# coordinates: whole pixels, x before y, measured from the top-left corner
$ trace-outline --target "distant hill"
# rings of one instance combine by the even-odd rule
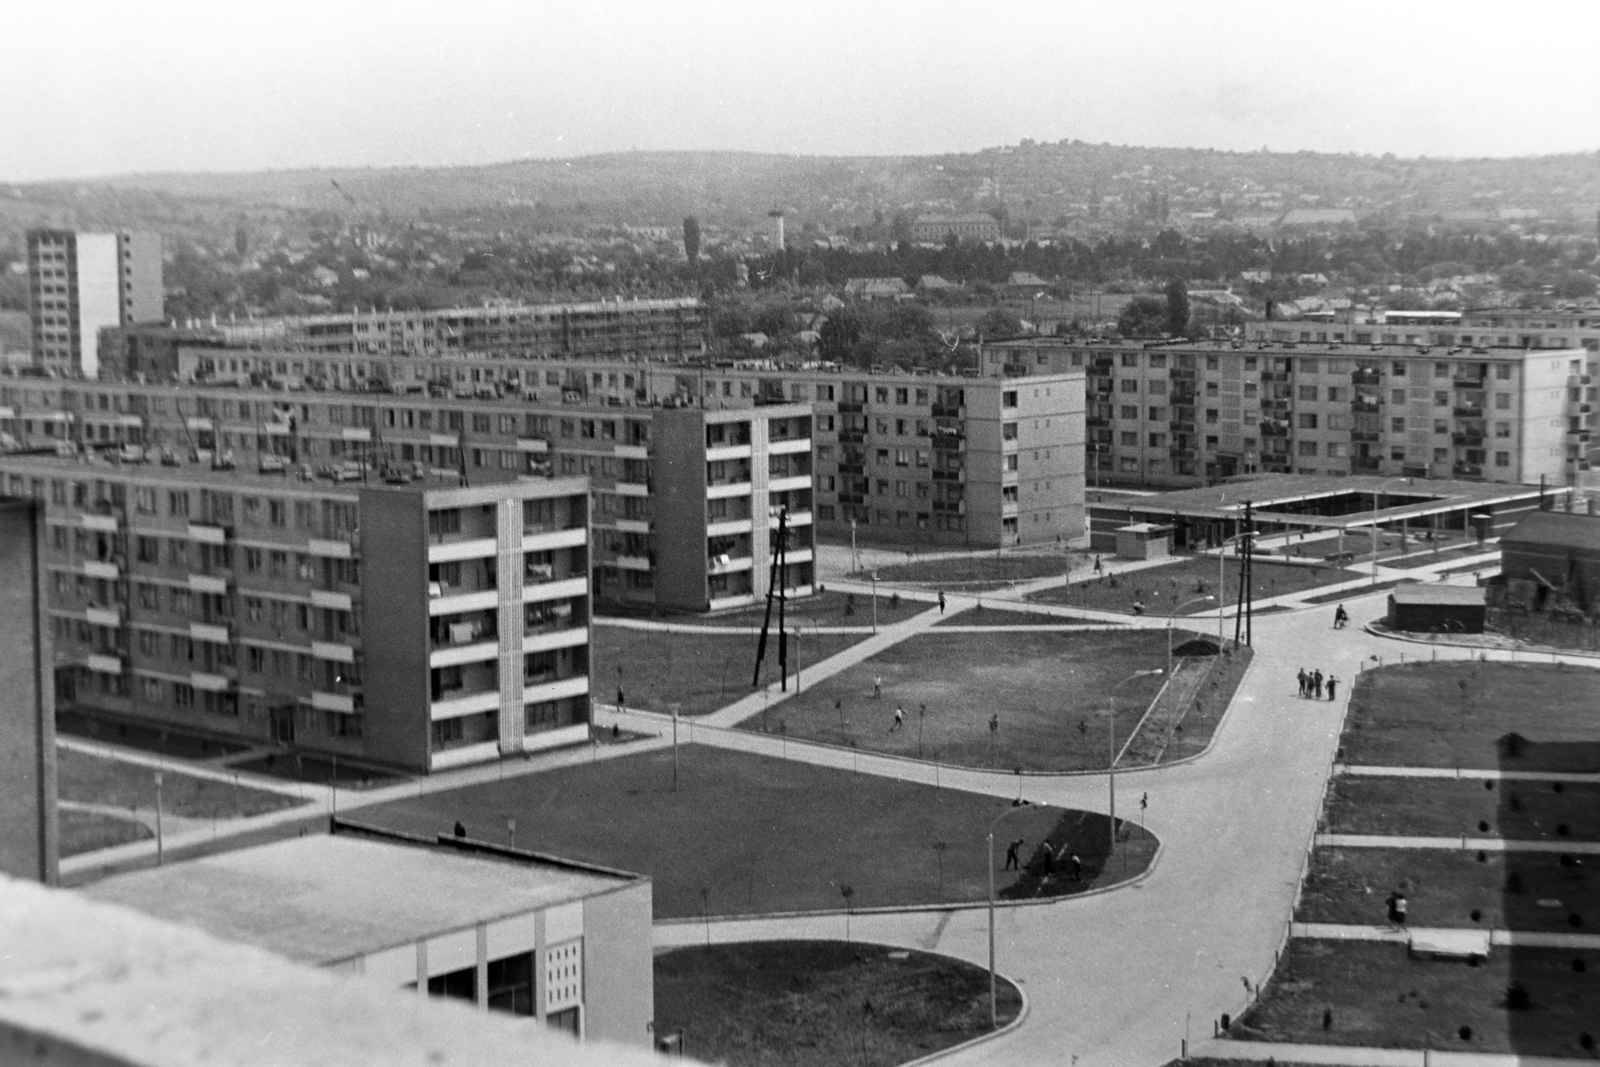
[[[318,169],[226,174],[153,174],[0,188],[0,238],[42,221],[74,225],[152,225],[172,231],[215,224],[233,214],[258,218],[321,212],[409,218],[481,214],[489,225],[507,218],[564,229],[574,222],[673,225],[691,212],[712,226],[751,227],[775,207],[789,213],[794,227],[810,221],[828,231],[900,212],[1003,206],[1015,216],[1025,211],[1042,220],[1076,216],[1138,218],[1147,201],[1166,212],[1283,212],[1296,207],[1349,207],[1359,218],[1488,217],[1497,209],[1527,209],[1544,219],[1593,220],[1600,205],[1600,153],[1509,159],[1442,160],[1303,153],[1243,153],[1067,143],[1042,145],[1025,142],[1020,146],[927,157],[812,157],[730,152],[638,152],[448,168]]]

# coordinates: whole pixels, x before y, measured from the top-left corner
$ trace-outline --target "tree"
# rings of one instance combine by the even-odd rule
[[[683,221],[683,241],[687,259],[692,266],[698,262],[700,253],[701,239],[700,224],[695,216],[690,215],[685,217]]]
[[[1166,302],[1158,298],[1147,296],[1134,297],[1124,308],[1117,319],[1117,331],[1125,336],[1138,337],[1160,337],[1167,323],[1169,310]]]
[[[978,328],[982,335],[989,338],[1016,337],[1022,333],[1021,319],[1008,309],[1000,307],[991,308],[979,321]]]
[[[841,308],[830,316],[819,331],[819,350],[824,359],[842,363],[848,361],[863,333],[861,318],[850,308]]]
[[[1181,336],[1185,333],[1189,320],[1189,305],[1185,283],[1180,279],[1175,277],[1169,279],[1166,285],[1166,332],[1173,336]]]

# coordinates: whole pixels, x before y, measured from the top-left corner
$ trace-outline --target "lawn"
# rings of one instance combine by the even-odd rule
[[[1600,927],[1600,879],[1595,856],[1569,857],[1570,867],[1557,854],[1486,852],[1481,863],[1476,852],[1432,849],[1320,848],[1315,849],[1296,918],[1308,922],[1369,925],[1385,923],[1385,898],[1397,888],[1407,896],[1410,925],[1422,927],[1498,927],[1532,931],[1591,933]]]
[[[1592,1058],[1592,1045],[1600,1036],[1600,985],[1593,973],[1600,964],[1600,952],[1497,947],[1481,966],[1409,959],[1403,946],[1380,943],[1344,943],[1297,939],[1291,941],[1264,996],[1233,1026],[1232,1038],[1358,1046],[1446,1049],[1450,1051]],[[1527,1008],[1508,1007],[1508,991],[1514,982],[1527,994]]]
[[[1013,810],[1005,800],[693,744],[680,748],[677,792],[671,751],[655,751],[365,808],[361,821],[425,836],[449,832],[458,819],[470,836],[504,842],[508,817],[516,817],[517,846],[651,875],[656,918],[842,909],[847,885],[852,908],[981,901],[987,894],[986,834],[993,819]],[[997,830],[996,863],[1002,862],[1005,840],[1024,838],[1023,858],[1031,865],[1038,840],[1077,829],[1084,839],[1072,843],[1087,868],[1082,886],[1056,879],[1048,892],[1061,895],[1089,887],[1098,871],[1089,869],[1106,836],[1104,819],[1042,806],[1017,810]],[[1026,893],[1031,873],[995,872],[1000,892]],[[1131,877],[1154,846],[1129,843],[1126,872],[1119,862],[1112,873]],[[1130,828],[1137,841],[1149,836]]]
[[[783,733],[788,736],[968,766],[1053,771],[1106,767],[1108,690],[1138,670],[1165,667],[1168,636],[1164,631],[1127,631],[951,633],[935,631],[917,635],[804,690],[802,694],[740,724],[743,729]],[[1133,680],[1118,691],[1116,735],[1124,741],[1162,685],[1162,676]],[[904,728],[891,730],[896,707],[905,711]],[[883,678],[882,699],[873,699],[874,678]],[[1180,644],[1188,636],[1181,631],[1174,636]]]
[[[1327,832],[1351,834],[1496,836],[1514,840],[1600,840],[1600,784],[1391,778],[1342,775],[1332,779],[1325,809]]]
[[[873,622],[873,598],[871,594],[827,591],[809,597],[785,602],[785,616],[788,626],[871,627]],[[891,590],[880,588],[877,597],[877,619],[879,627],[906,620],[926,610],[937,610],[936,605],[924,601],[904,598]],[[767,610],[764,604],[703,616],[676,616],[672,621],[699,625],[760,628]],[[774,601],[771,618],[773,628],[777,625],[778,606]]]
[[[1106,623],[1101,620],[1087,617],[1051,614],[996,607],[980,604],[969,610],[943,619],[935,626],[1040,626],[1085,624],[1096,625],[1124,625],[1119,622]]]
[[[710,713],[750,693],[759,635],[732,631],[725,634],[639,629],[600,623],[591,629],[591,670],[596,700],[613,702],[620,687],[630,708],[667,712],[677,703],[681,714],[691,716]],[[790,641],[791,677],[796,666],[813,665],[871,636],[869,630],[858,633],[819,633],[803,630],[798,641]],[[777,631],[770,634],[761,676],[763,685],[779,681]]]
[[[156,799],[153,769],[65,748],[57,748],[58,795],[61,800],[123,807],[132,810],[154,810]],[[237,818],[296,806],[301,802],[289,796],[169,771],[163,773],[162,806],[164,812],[190,818]]]
[[[143,823],[102,813],[63,808],[58,810],[59,828],[59,851],[61,856],[71,856],[153,837],[153,833]]]
[[[931,559],[877,568],[879,582],[898,582],[936,584],[944,583],[959,588],[970,588],[970,583],[1001,585],[1061,575],[1083,562],[1082,554],[1055,554],[1051,555],[979,555]]]
[[[1217,602],[1186,603],[1196,598],[1217,595],[1218,563],[1214,557],[1183,557],[1172,563],[1039,591],[1028,596],[1028,600],[1108,611],[1132,612],[1136,603],[1141,604],[1145,614],[1160,615],[1169,614],[1174,607],[1187,605],[1183,614],[1215,609]],[[1354,579],[1360,574],[1329,565],[1300,565],[1267,562],[1258,557],[1253,563],[1251,587],[1256,601]],[[1226,559],[1223,606],[1232,605],[1236,600],[1239,582],[1239,561],[1231,556]]]
[[[1600,705],[1600,670],[1568,666],[1457,661],[1400,665],[1361,673],[1354,688],[1341,743],[1342,758],[1346,763],[1385,766],[1460,767],[1562,772],[1600,772],[1600,742],[1596,741],[1595,708]],[[1528,739],[1524,742],[1503,742],[1508,733]]]
[[[742,1067],[831,1067],[842,1064],[894,1067],[989,1032],[988,974],[984,968],[947,957],[877,945],[814,941],[779,941],[675,949],[654,958],[656,1036],[683,1031],[683,1053],[699,1061]],[[997,990],[997,1016],[1002,1026],[1018,1015],[1022,1001],[1014,985],[1001,978]]]

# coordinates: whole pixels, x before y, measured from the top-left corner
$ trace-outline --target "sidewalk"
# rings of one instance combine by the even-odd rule
[[[1415,836],[1336,834],[1329,833],[1316,835],[1315,844],[1321,847],[1416,849],[1437,849],[1461,851],[1558,853],[1600,855],[1600,842],[1569,841],[1515,840],[1465,836]]]
[[[1207,1057],[1250,1061],[1326,1065],[1330,1067],[1482,1067],[1576,1067],[1580,1064],[1592,1065],[1594,1060],[1414,1049],[1392,1049],[1355,1046],[1293,1044],[1221,1039],[1208,1039],[1190,1049],[1190,1058]]]
[[[1455,932],[1452,928],[1401,928],[1391,925],[1377,926],[1294,922],[1290,926],[1291,937],[1314,939],[1350,941],[1372,941],[1405,944],[1415,935],[1424,937]],[[1489,930],[1477,930],[1473,932],[1488,934],[1490,945],[1583,950],[1600,950],[1600,935],[1508,930],[1502,927]]]
[[[1462,779],[1475,780],[1562,782],[1600,784],[1600,773],[1566,772],[1510,771],[1488,768],[1408,767],[1340,764],[1335,766],[1334,773],[1355,776]]]

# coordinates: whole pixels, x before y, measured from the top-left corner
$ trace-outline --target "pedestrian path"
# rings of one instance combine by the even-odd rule
[[[606,617],[594,617],[592,625],[621,629],[645,631],[732,636],[759,634],[763,629],[761,625],[737,626],[683,623],[658,620]],[[875,632],[870,624],[845,626],[814,625],[807,621],[796,625],[803,626],[805,634],[869,634]],[[776,616],[772,627],[776,630]]]
[[[780,682],[773,682],[708,715],[700,716],[698,721],[710,726],[733,726],[780,704],[792,695],[803,692],[803,687],[814,685],[874,656],[909,638],[933,629],[939,622],[971,608],[974,601],[958,594],[947,597],[947,611],[928,610],[897,623],[880,627],[878,633],[795,673],[793,690],[785,690]]]
[[[327,791],[325,786],[303,784],[218,766],[212,763],[198,763],[101,741],[92,741],[73,736],[57,734],[57,748],[147,768],[153,772],[160,771],[234,785],[242,785],[261,790],[304,799],[321,797]]]
[[[1464,1067],[1576,1067],[1580,1064],[1592,1067],[1593,1060],[1501,1054],[1414,1049],[1394,1049],[1357,1046],[1296,1044],[1221,1039],[1204,1041],[1190,1050],[1190,1056],[1291,1064],[1314,1064],[1320,1067]]]
[[[1336,764],[1334,774],[1353,776],[1506,781],[1556,782],[1580,784],[1600,784],[1600,773],[1503,770],[1494,768],[1440,767],[1418,767]]]
[[[83,812],[141,824],[154,833],[156,829],[157,821],[154,809],[130,808],[124,806],[62,800],[57,803],[60,810]],[[161,817],[161,827],[164,833],[181,833],[191,831],[207,830],[214,827],[218,820],[178,816],[164,812]],[[231,820],[223,819],[224,825]]]
[[[1291,937],[1323,940],[1384,942],[1406,944],[1414,937],[1423,938],[1460,932],[1452,928],[1404,928],[1393,925],[1357,925],[1295,922],[1290,925]],[[1473,931],[1487,934],[1491,946],[1592,950],[1600,949],[1600,935],[1556,932],[1521,931],[1497,928]]]
[[[1510,840],[1496,837],[1442,836],[1367,835],[1326,833],[1317,835],[1315,844],[1321,847],[1416,849],[1436,849],[1462,851],[1556,853],[1587,855],[1600,855],[1600,842],[1527,840]]]

